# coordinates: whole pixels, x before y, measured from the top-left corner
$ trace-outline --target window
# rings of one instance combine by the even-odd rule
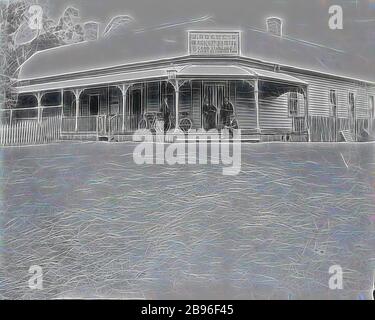
[[[354,117],[355,113],[355,96],[353,92],[349,92],[348,97],[348,103],[349,111],[348,109],[350,117]]]
[[[175,110],[174,106],[175,92],[173,86],[168,82],[162,82],[161,85],[161,98],[160,103],[161,105],[166,97],[168,100],[168,105],[172,114],[174,114],[174,110]]]
[[[289,103],[288,101],[289,116],[298,116],[298,95],[297,91],[294,91],[289,93]]]
[[[42,106],[60,106],[62,102],[61,101],[61,93],[59,92],[51,92],[47,93],[42,96],[41,103]]]
[[[110,108],[109,110],[111,115],[121,114],[122,112],[120,106],[122,103],[122,92],[116,87],[111,87],[113,88],[109,88],[109,104]],[[121,97],[121,101],[120,99]]]
[[[158,111],[160,103],[160,95],[159,97],[160,92],[159,83],[157,82],[152,82],[147,84],[147,110],[151,112],[152,111]]]
[[[374,119],[375,117],[375,99],[373,95],[369,96],[369,113],[370,119]]]
[[[191,83],[188,82],[180,88],[180,94],[179,111],[182,112],[189,112],[190,110],[192,98],[191,93]]]
[[[64,106],[63,108],[64,116],[69,117],[75,116],[75,98],[74,93],[70,91],[66,91],[65,93],[64,91],[64,98],[63,100]]]
[[[98,115],[99,111],[100,103],[100,96],[99,94],[95,94],[93,95],[89,95],[89,114],[90,116],[94,115]]]
[[[332,117],[336,117],[337,115],[337,95],[336,90],[330,90],[330,116]]]

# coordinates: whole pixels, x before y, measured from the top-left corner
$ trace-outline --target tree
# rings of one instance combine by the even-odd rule
[[[47,49],[67,44],[77,43],[85,40],[84,28],[79,21],[79,11],[72,7],[66,8],[57,23],[46,15],[45,10],[42,9],[41,28],[32,28],[30,22],[38,12],[33,12],[33,5],[36,5],[35,0],[10,0],[8,4],[0,3],[0,85],[2,89],[0,93],[0,108],[12,108],[15,104],[16,98],[12,93],[12,87],[17,81],[20,68],[25,61],[38,51]]]
[[[57,22],[47,16],[46,11],[41,6],[37,0],[9,0],[7,4],[0,2],[0,89],[0,109],[8,109],[14,107],[16,102],[17,97],[12,92],[12,88],[17,81],[20,69],[23,63],[28,60],[35,52],[63,45],[76,43],[84,41],[94,41],[98,39],[99,35],[99,24],[93,21],[82,24],[79,20],[79,10],[73,7],[67,7]],[[132,17],[128,15],[120,15],[113,18],[106,27],[102,36],[107,37],[122,31],[125,26],[133,21]],[[40,18],[41,22],[37,28],[33,28],[34,20],[38,14],[42,14]]]

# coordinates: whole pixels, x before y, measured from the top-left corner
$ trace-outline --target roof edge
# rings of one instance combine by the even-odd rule
[[[155,60],[148,60],[126,64],[121,64],[113,66],[101,68],[97,68],[62,74],[58,74],[44,77],[26,78],[18,79],[17,83],[37,81],[53,81],[53,79],[61,77],[77,77],[82,76],[82,78],[88,77],[92,73],[96,74],[101,72],[106,72],[107,74],[116,73],[127,71],[131,72],[133,69],[140,68],[143,70],[155,67],[162,67],[169,63],[172,66],[179,63],[186,63],[201,60],[222,60],[220,61],[232,60],[233,62],[248,63],[250,62],[279,71],[303,73],[318,76],[322,76],[342,80],[361,83],[364,84],[375,85],[375,80],[367,80],[349,76],[334,74],[332,73],[319,71],[312,69],[300,67],[259,59],[244,55],[227,57],[223,56],[204,56],[188,55],[189,54],[179,56],[166,58]]]

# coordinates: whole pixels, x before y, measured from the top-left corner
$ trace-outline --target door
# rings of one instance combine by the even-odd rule
[[[338,118],[337,111],[337,103],[338,103],[336,90],[330,90],[330,106],[331,110],[330,112],[330,116],[333,122],[333,128],[334,132],[333,133],[333,137],[329,137],[329,141],[338,141],[338,128],[339,130],[337,123]]]
[[[353,92],[349,92],[348,99],[348,103],[349,111],[348,109],[349,115],[349,122],[350,130],[352,133],[352,134],[356,135],[355,115],[355,96]]]
[[[218,123],[221,108],[223,105],[225,96],[226,96],[225,88],[226,88],[225,84],[219,83],[204,83],[203,90],[203,103],[207,103],[215,107],[217,111],[216,114],[216,127]],[[204,122],[205,120],[202,112],[202,123],[204,128]]]
[[[368,100],[369,106],[369,123],[368,128],[371,134],[373,130],[374,129],[373,124],[375,117],[375,100],[373,95],[369,96],[369,102]]]
[[[89,98],[89,115],[92,116],[97,116],[99,112],[100,102],[99,98],[101,97],[98,95],[90,95]]]
[[[142,89],[133,89],[130,96],[129,115],[130,115],[129,122],[130,131],[134,131],[138,129],[138,124],[142,118]]]
[[[98,131],[97,130],[97,117],[99,113],[100,103],[100,96],[96,94],[92,95],[90,94],[88,97],[88,116],[86,117],[81,117],[80,122],[80,130],[86,132]]]

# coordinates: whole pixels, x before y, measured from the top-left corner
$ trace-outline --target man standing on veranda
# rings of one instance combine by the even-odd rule
[[[165,96],[164,101],[161,106],[159,111],[162,115],[162,116],[164,123],[164,132],[168,131],[170,127],[170,109],[168,105],[168,98],[166,97]]]
[[[226,98],[225,96],[223,105],[220,111],[220,117],[223,128],[228,127],[231,125],[231,117],[234,113],[234,109],[233,105],[229,100],[227,96]]]

